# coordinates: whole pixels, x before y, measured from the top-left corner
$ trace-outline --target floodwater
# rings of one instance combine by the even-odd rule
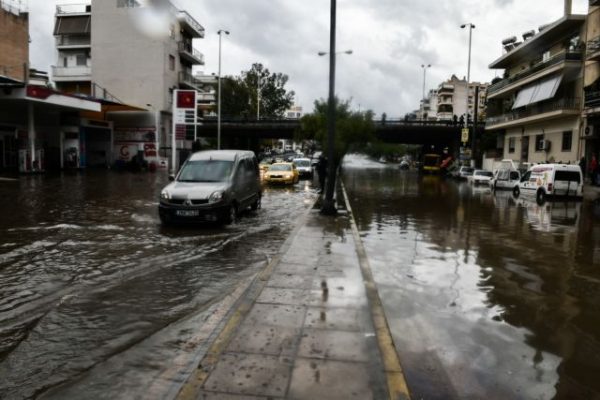
[[[416,399],[600,399],[600,204],[592,202],[558,202],[539,205],[532,201],[514,198],[510,192],[493,193],[489,190],[410,172],[356,158],[348,161],[344,168],[344,180],[410,388]]]
[[[87,398],[165,398],[174,392],[206,342],[206,336],[211,333],[208,322],[213,320],[223,297],[251,279],[279,249],[298,217],[313,204],[316,195],[307,181],[302,181],[293,188],[265,189],[261,211],[247,213],[233,226],[206,228],[161,228],[157,213],[158,195],[167,181],[167,174],[140,174],[91,171],[84,173],[22,177],[16,182],[0,182],[0,385],[0,399],[39,398],[76,399]]]

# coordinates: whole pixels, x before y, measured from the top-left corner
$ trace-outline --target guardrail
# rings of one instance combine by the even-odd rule
[[[91,67],[84,66],[68,67],[64,67],[52,66],[52,73],[53,77],[57,78],[68,77],[87,77],[91,76]]]
[[[512,112],[496,116],[491,116],[486,119],[486,126],[490,127],[496,125],[529,117],[554,111],[565,110],[569,110],[578,111],[580,107],[580,98],[561,98],[563,99],[539,103],[530,106],[523,109],[512,111]]]
[[[582,58],[582,52],[562,52],[547,60],[536,64],[528,69],[496,83],[487,88],[488,95],[495,93],[509,85],[543,70],[547,68],[558,64],[565,61],[580,61]]]

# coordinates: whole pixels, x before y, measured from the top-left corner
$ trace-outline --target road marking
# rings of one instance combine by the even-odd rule
[[[0,182],[13,182],[17,181],[17,179],[9,178],[0,177]]]
[[[363,276],[367,297],[368,298],[376,334],[384,365],[390,400],[410,400],[410,394],[403,371],[398,354],[395,347],[381,300],[379,296],[365,249],[363,245],[344,185],[340,179],[340,182],[346,205],[350,218],[351,226],[354,238],[356,251]]]

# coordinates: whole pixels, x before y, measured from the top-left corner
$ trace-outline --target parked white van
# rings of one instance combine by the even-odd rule
[[[542,202],[549,196],[558,196],[583,198],[583,178],[581,168],[577,165],[553,164],[540,164],[531,168],[523,175],[515,194],[523,193],[525,195],[535,196],[538,202]]]

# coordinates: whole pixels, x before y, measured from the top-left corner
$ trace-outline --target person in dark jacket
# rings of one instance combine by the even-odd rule
[[[325,184],[327,173],[327,159],[322,155],[321,154],[318,161],[316,166],[316,170],[318,175],[320,188],[320,191],[323,192],[325,191]]]

